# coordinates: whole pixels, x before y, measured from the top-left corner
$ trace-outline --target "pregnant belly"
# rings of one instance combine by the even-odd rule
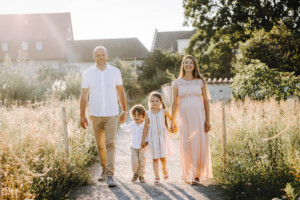
[[[203,104],[201,96],[186,96],[179,99],[179,105],[182,109],[187,110],[191,110],[198,109],[203,106]]]

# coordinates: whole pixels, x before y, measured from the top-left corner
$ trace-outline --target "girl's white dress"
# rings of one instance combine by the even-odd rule
[[[170,135],[166,126],[165,121],[164,109],[159,109],[161,110],[157,113],[152,113],[154,112],[150,111],[147,112],[149,120],[149,127],[147,136],[149,148],[149,152],[148,155],[150,159],[156,159],[160,158],[169,157],[173,155],[173,150],[172,143],[170,137]]]

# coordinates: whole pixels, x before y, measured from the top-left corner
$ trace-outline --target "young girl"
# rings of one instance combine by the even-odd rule
[[[141,146],[143,147],[146,145],[145,140],[147,136],[150,153],[150,156],[153,160],[153,168],[155,176],[154,184],[160,183],[159,169],[158,162],[160,159],[162,166],[163,178],[166,179],[169,177],[168,172],[166,168],[166,157],[172,156],[173,152],[172,145],[168,129],[166,118],[167,117],[171,120],[171,116],[165,108],[166,108],[162,98],[161,94],[157,92],[152,92],[149,97],[149,105],[150,109],[147,113],[145,117],[145,123],[143,131],[142,143]]]

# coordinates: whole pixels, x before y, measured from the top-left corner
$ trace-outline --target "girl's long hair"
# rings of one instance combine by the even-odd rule
[[[163,99],[162,94],[159,93],[159,92],[153,91],[155,92],[151,92],[149,96],[148,105],[149,105],[149,109],[152,110],[152,108],[150,102],[151,97],[154,97],[152,96],[159,98],[159,100],[160,100],[162,104],[162,108],[165,109],[166,109],[166,107]],[[165,115],[165,123],[168,130],[169,130],[168,124],[167,122],[167,118]]]
[[[185,73],[184,66],[184,60],[185,62],[186,58],[190,58],[193,62],[194,68],[192,73],[194,78],[197,79],[202,79],[202,80],[206,85],[206,83],[202,75],[201,75],[198,63],[195,58],[191,55],[186,55],[183,59],[181,65],[180,73],[179,74],[179,78],[180,78],[184,77]]]

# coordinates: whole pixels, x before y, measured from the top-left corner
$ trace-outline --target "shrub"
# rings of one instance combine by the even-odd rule
[[[167,52],[163,52],[159,50],[154,50],[156,51],[151,52],[147,58],[145,59],[143,65],[139,68],[140,72],[138,80],[140,84],[142,87],[144,95],[145,95],[155,90],[156,90],[160,89],[162,84],[168,83],[172,81],[171,76],[167,73],[175,74],[176,78],[178,76],[180,69],[182,58],[182,56],[176,53]]]
[[[139,66],[135,66],[133,65],[135,64],[124,61],[119,60],[121,59],[115,59],[112,61],[112,65],[120,69],[120,71],[122,75],[123,84],[125,92],[127,93],[127,97],[129,101],[135,101],[138,96],[141,95],[141,91],[140,90],[141,88],[137,81],[138,80],[137,67]]]
[[[300,78],[295,76],[293,72],[292,73],[286,72],[279,72],[273,69],[269,69],[268,66],[258,60],[251,60],[250,64],[246,65],[242,62],[238,62],[235,66],[236,73],[233,84],[231,86],[233,89],[233,96],[239,99],[243,99],[247,96],[254,100],[263,100],[272,97],[276,98],[278,100],[282,100],[296,96],[300,96]]]

